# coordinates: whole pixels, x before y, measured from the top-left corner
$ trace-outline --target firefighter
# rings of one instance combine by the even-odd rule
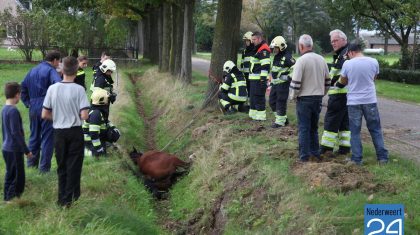
[[[333,63],[329,64],[331,83],[332,85],[328,92],[329,97],[327,110],[324,121],[324,130],[321,141],[321,154],[327,157],[334,157],[333,151],[335,146],[338,144],[338,150],[337,154],[342,155],[347,155],[350,151],[350,138],[349,123],[347,107],[347,87],[341,88],[334,85],[340,77],[340,72],[343,65],[347,59],[348,44],[346,35],[340,30],[337,29],[330,32],[331,43],[335,53],[333,57]]]
[[[106,142],[115,143],[119,139],[120,135],[119,131],[109,120],[109,110],[107,107],[109,101],[110,93],[104,89],[98,88],[93,91],[91,99],[92,101],[91,107],[89,113],[89,118],[84,122],[83,127],[84,136],[85,144],[85,155],[90,156],[92,155],[96,157],[106,154]]]
[[[116,71],[116,65],[113,60],[107,59],[100,65],[93,82],[92,81],[91,91],[93,92],[95,89],[100,88],[107,90],[110,94],[109,101],[110,103],[114,103],[116,99],[116,94],[113,90],[113,86],[114,82],[112,78],[112,73]],[[108,106],[109,108],[109,103]]]
[[[251,64],[249,77],[250,83],[250,106],[249,115],[252,120],[262,121],[266,120],[265,99],[265,95],[267,87],[267,77],[269,73],[270,67],[270,49],[266,42],[264,41],[260,32],[255,32],[252,36],[252,42],[255,47],[256,52],[251,59]]]
[[[248,97],[246,87],[246,83],[245,79],[243,75],[231,60],[225,62],[223,66],[224,78],[223,82],[220,88],[219,99],[221,105],[223,110],[224,114],[232,114],[238,111],[244,112],[248,110],[246,108],[244,105]]]
[[[111,59],[110,54],[107,52],[102,52],[100,61],[99,61],[93,65],[95,66],[92,67],[93,71],[93,76],[95,79],[96,75],[96,74],[99,70],[100,65],[106,60],[109,59]]]
[[[76,83],[80,85],[86,90],[85,79],[85,73],[84,68],[86,68],[88,63],[88,58],[85,56],[80,56],[77,58],[79,67],[77,71],[76,77],[74,81]]]
[[[273,61],[271,71],[271,89],[269,99],[269,103],[271,108],[275,115],[275,121],[272,126],[273,128],[277,128],[285,126],[288,124],[288,119],[286,114],[287,106],[287,102],[289,94],[289,88],[291,79],[290,75],[295,62],[290,51],[286,50],[287,46],[285,39],[281,36],[276,36],[272,41],[269,48],[272,48],[275,55]]]
[[[253,33],[249,31],[244,34],[243,38],[244,44],[244,48],[242,52],[242,58],[240,68],[241,71],[244,75],[247,85],[248,96],[249,96],[250,86],[249,78],[250,68],[250,62],[252,57],[255,53],[254,45],[251,43]]]

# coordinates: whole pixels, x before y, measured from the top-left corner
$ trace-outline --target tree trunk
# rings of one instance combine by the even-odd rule
[[[171,7],[168,3],[164,3],[163,6],[163,17],[162,15],[163,21],[163,30],[162,35],[163,33],[162,44],[162,61],[161,72],[168,72],[169,70],[170,53],[171,49],[171,32],[172,34],[171,27]]]
[[[149,48],[150,58],[151,62],[155,64],[159,63],[159,34],[158,29],[159,29],[158,25],[159,13],[159,8],[155,8],[151,10],[151,11],[149,19],[150,23],[150,27],[149,31],[150,33]]]
[[[388,55],[388,50],[389,38],[388,34],[385,34],[384,43],[384,55]]]
[[[175,32],[176,30],[175,40],[175,44],[173,49],[174,51],[174,70],[173,74],[177,77],[179,77],[181,72],[182,60],[182,50],[184,31],[184,18],[185,4],[185,0],[178,0],[176,4],[177,4],[176,19],[176,25]]]
[[[144,32],[143,23],[140,19],[137,23],[138,27],[138,46],[137,44],[138,49],[138,53],[142,54],[145,52],[143,51],[144,45]]]
[[[160,5],[160,6],[157,11],[158,15],[157,13],[158,20],[157,18],[158,30],[158,66],[160,72],[162,70],[163,62],[162,52],[163,48],[163,5]]]
[[[172,21],[171,40],[171,46],[169,64],[169,69],[172,75],[173,73],[174,75],[175,65],[175,54],[176,36],[176,32],[177,24],[176,19],[177,9],[178,9],[175,3],[172,3],[171,6],[171,17]]]
[[[150,59],[150,21],[150,16],[145,16],[143,19],[143,40],[143,57],[149,59]]]
[[[236,62],[235,58],[237,57],[237,51],[235,51],[236,46],[235,43],[240,37],[239,33],[242,5],[242,0],[221,0],[218,2],[217,19],[216,17],[215,31],[213,40],[212,53],[209,76],[207,95],[207,99],[206,100],[211,98],[214,105],[216,102],[215,92],[216,93],[218,89],[218,83],[220,83],[222,79],[222,69],[223,63],[227,60],[232,60]]]
[[[192,64],[191,60],[193,37],[193,16],[195,0],[185,0],[184,25],[183,37],[182,50],[182,65],[180,75],[181,81],[188,84],[192,82]]]

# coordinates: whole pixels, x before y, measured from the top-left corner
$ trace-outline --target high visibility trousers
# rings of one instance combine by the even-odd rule
[[[266,120],[266,113],[265,102],[266,104],[265,94],[267,87],[266,81],[254,80],[250,80],[250,109],[249,116],[254,120]]]
[[[235,106],[236,104],[238,107],[238,111],[241,111],[245,108],[243,107],[245,102],[243,101],[237,101],[230,98],[227,93],[219,92],[218,98],[219,96],[219,101],[224,108],[226,110],[227,110],[231,107]]]
[[[337,144],[339,147],[339,152],[344,153],[348,153],[350,150],[350,138],[349,123],[347,107],[347,99],[346,94],[335,94],[329,96],[327,111],[324,120],[324,130],[321,141],[321,153],[328,151],[332,151]]]

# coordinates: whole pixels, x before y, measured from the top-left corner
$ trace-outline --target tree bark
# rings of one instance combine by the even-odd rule
[[[206,100],[211,98],[212,104],[216,104],[216,100],[215,93],[217,92],[218,84],[222,79],[222,68],[223,64],[227,59],[236,62],[237,52],[237,47],[235,43],[240,37],[239,33],[242,5],[242,0],[219,0],[217,14],[213,43],[208,85],[207,94],[207,98]]]
[[[185,0],[179,0],[177,1],[176,22],[176,28],[174,28],[176,32],[175,37],[175,44],[173,49],[174,51],[174,70],[173,75],[177,76],[175,77],[180,77],[181,72],[182,60],[182,50],[184,31],[184,18],[185,4]]]
[[[171,22],[171,7],[168,3],[164,3],[163,6],[163,30],[162,35],[163,33],[162,44],[162,61],[161,72],[168,72],[169,70],[170,53],[171,49],[171,35],[172,31]]]
[[[159,63],[159,34],[158,29],[159,29],[158,25],[159,13],[159,8],[155,8],[151,10],[150,19],[149,17],[150,25],[150,33],[149,48],[150,58],[151,62],[155,64]]]
[[[180,77],[182,82],[189,84],[192,82],[192,64],[191,60],[193,44],[193,16],[195,0],[185,0],[184,23],[183,37],[182,50],[182,65],[180,73]]]
[[[140,19],[137,24],[138,24],[138,46],[137,44],[138,49],[138,53],[142,54],[143,56],[144,50],[143,52],[144,46],[144,32],[143,23]]]
[[[157,11],[157,15],[158,19],[157,18],[158,30],[158,65],[159,71],[162,71],[163,61],[162,51],[163,51],[163,11],[163,5],[160,5],[160,6]]]
[[[149,16],[145,16],[143,19],[142,23],[143,25],[143,57],[149,59],[150,59],[150,22],[150,18]]]

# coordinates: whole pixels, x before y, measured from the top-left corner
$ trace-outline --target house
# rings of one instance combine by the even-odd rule
[[[31,1],[27,0],[22,1],[16,0],[0,0],[0,13],[2,13],[7,9],[11,9],[11,12],[14,16],[16,13],[18,8],[26,10],[28,10],[32,9],[32,5]],[[2,26],[0,21],[0,46],[3,46],[8,47],[12,45],[10,38],[12,38],[18,36],[20,31],[22,30],[18,28],[14,29]],[[5,27],[5,33],[1,35],[1,29]]]
[[[375,49],[382,49],[386,50],[385,46],[386,42],[385,37],[377,34],[373,34],[375,35],[364,35],[363,38],[367,43],[366,48]],[[388,37],[388,42],[387,51],[391,53],[397,53],[401,51],[401,47],[398,43],[394,38],[390,37],[389,39]],[[409,46],[409,48],[413,48],[414,38],[414,34],[410,34],[408,42]],[[417,44],[419,44],[420,43],[419,36],[418,34],[417,39]]]

